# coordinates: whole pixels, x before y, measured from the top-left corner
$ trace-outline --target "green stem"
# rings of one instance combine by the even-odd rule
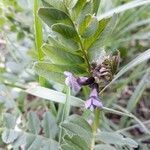
[[[42,27],[42,23],[38,16],[37,12],[40,4],[40,2],[39,4],[40,0],[34,0],[34,21],[35,37],[35,46],[38,52],[38,59],[39,63],[41,61],[43,61],[43,57],[44,55],[41,48],[43,43],[43,36]],[[45,78],[44,78],[41,76],[39,76],[39,82],[41,86],[45,86],[46,81]],[[55,115],[56,111],[55,106],[53,102],[50,102],[51,108]],[[45,103],[45,101],[42,102]],[[44,104],[45,106],[47,105],[45,104]]]
[[[94,150],[95,142],[95,136],[97,132],[98,127],[99,129],[100,119],[100,109],[98,108],[96,108],[94,112],[95,117],[94,115],[94,121],[92,126],[93,132],[93,138],[91,143],[91,147],[90,150]]]
[[[70,87],[67,87],[66,100],[64,105],[61,119],[61,123],[60,124],[69,116],[70,110],[70,100],[71,92],[70,94],[71,90],[70,92]],[[59,138],[59,146],[61,143],[62,138],[63,134],[63,130],[62,127],[60,127]]]
[[[43,38],[42,25],[41,21],[38,16],[37,13],[39,5],[39,0],[34,0],[34,23],[35,37],[35,46],[38,52],[38,61],[42,61],[43,57],[43,53],[41,47],[43,43]],[[39,76],[39,81],[40,85],[43,85],[44,87],[45,83],[45,79],[43,77]]]

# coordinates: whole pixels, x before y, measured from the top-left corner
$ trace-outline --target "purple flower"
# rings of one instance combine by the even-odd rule
[[[88,77],[90,78],[84,77],[79,77],[77,80],[77,82],[81,85],[89,85],[94,83],[95,79],[94,77]]]
[[[102,108],[103,106],[103,105],[99,98],[98,93],[98,87],[97,86],[96,84],[93,85],[96,85],[96,86],[94,86],[92,90],[89,98],[85,103],[85,107],[86,109],[90,109],[92,111],[96,108]]]
[[[73,93],[76,94],[80,91],[81,88],[83,83],[89,78],[85,77],[82,77],[76,78],[72,73],[65,71],[64,74],[66,77],[65,84],[71,88]]]

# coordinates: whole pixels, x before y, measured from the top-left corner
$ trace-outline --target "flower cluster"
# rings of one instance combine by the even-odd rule
[[[99,98],[98,94],[99,92],[99,88],[97,83],[94,83],[95,80],[94,77],[75,77],[72,73],[65,71],[64,74],[66,77],[65,84],[71,88],[73,93],[76,94],[81,90],[82,86],[89,85],[91,88],[91,92],[89,98],[85,103],[85,108],[92,110],[94,110],[96,108],[101,108],[103,107],[102,103]]]
[[[89,98],[85,103],[85,108],[92,110],[94,110],[96,108],[102,108],[103,107],[102,103],[99,98],[98,93],[99,93],[98,90],[98,84],[96,83],[95,82],[92,86],[92,90],[90,94]]]

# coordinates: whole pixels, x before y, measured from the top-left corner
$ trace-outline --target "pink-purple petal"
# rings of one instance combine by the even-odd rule
[[[104,105],[101,104],[103,103],[98,100],[93,100],[93,105],[100,108]]]
[[[73,76],[73,74],[69,72],[65,71],[64,74],[66,77],[65,84],[71,88],[73,93],[76,94],[80,91],[81,87],[81,85],[77,82],[77,78]]]
[[[91,99],[87,100],[85,103],[85,107],[86,109],[90,108],[91,104],[92,106]]]
[[[70,76],[74,76],[73,75],[71,72],[65,71],[64,74],[66,77]]]

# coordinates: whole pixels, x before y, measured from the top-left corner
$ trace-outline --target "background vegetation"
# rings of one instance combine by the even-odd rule
[[[127,150],[129,149],[150,150],[150,109],[149,94],[150,68],[149,69],[150,47],[150,1],[148,0],[84,0],[45,0],[41,1],[37,0],[32,1],[28,0],[1,0],[0,3],[0,138],[0,149],[16,149],[35,150],[39,149],[46,150],[55,150],[59,149],[68,150],[106,150]],[[65,85],[65,80],[64,71],[72,72],[76,77],[83,76],[91,76],[91,63],[103,60],[109,55],[114,55],[118,50],[120,54],[120,66],[111,80],[100,87],[100,98],[105,106],[99,111],[91,111],[84,108],[84,101],[88,98],[90,91],[90,87],[84,87],[77,95],[71,94],[70,88]]]

